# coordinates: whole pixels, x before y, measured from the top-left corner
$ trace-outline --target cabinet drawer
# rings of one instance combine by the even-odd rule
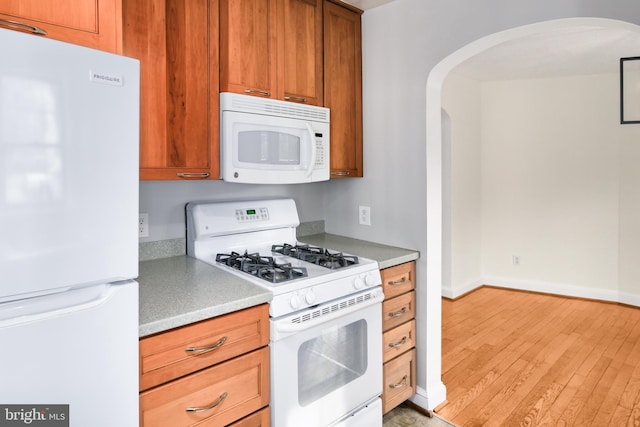
[[[268,304],[262,305],[231,313],[179,328],[140,340],[140,389],[145,390],[149,388],[250,351],[269,344],[269,325]]]
[[[270,411],[268,407],[258,412],[254,413],[235,423],[230,425],[229,427],[270,427]]]
[[[394,298],[383,301],[382,305],[383,321],[383,331],[387,331],[414,318],[415,316],[415,291],[411,291]]]
[[[391,298],[415,289],[415,262],[406,263],[385,269],[381,270],[382,284],[385,298]]]
[[[415,362],[415,358],[416,354],[415,349],[413,349],[384,364],[383,372],[384,386],[382,397],[383,403],[383,412],[385,414],[398,405],[406,400],[414,394],[416,389],[415,382],[416,369]]]
[[[142,393],[140,399],[141,423],[142,427],[163,426],[181,427],[196,425],[200,427],[209,426],[224,426],[260,409],[269,404],[269,348],[263,348]],[[196,412],[188,412],[187,408],[200,409]]]
[[[394,358],[415,346],[415,320],[412,320],[383,333],[383,362],[386,362]]]

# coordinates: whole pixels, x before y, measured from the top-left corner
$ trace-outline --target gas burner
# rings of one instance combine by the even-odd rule
[[[340,252],[331,252],[327,249],[308,245],[293,245],[284,243],[283,245],[272,245],[272,251],[284,255],[294,257],[303,261],[309,262],[333,270],[356,264],[358,264],[358,259],[356,256],[346,255]]]
[[[267,256],[262,256],[257,253],[250,253],[246,252],[242,255],[236,252],[231,252],[231,254],[225,254],[221,253],[216,255],[216,262],[223,264],[273,283],[279,283],[307,276],[307,270],[303,267],[294,267],[289,263],[277,263],[273,257]]]

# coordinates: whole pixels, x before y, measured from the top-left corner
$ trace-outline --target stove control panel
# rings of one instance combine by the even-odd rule
[[[264,207],[260,208],[242,209],[236,209],[235,214],[236,218],[239,223],[243,223],[261,221],[269,221],[269,213],[268,208]]]

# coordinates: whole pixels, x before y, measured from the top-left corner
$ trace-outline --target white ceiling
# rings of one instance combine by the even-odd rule
[[[452,72],[481,81],[559,77],[564,76],[615,73],[619,71],[619,59],[623,57],[640,56],[640,34],[636,31],[617,28],[608,28],[585,26],[558,29],[511,40],[489,49],[457,66]],[[395,0],[342,0],[363,10],[370,9]]]
[[[616,28],[571,27],[523,37],[505,42],[469,59],[455,68],[453,72],[479,81],[539,78],[610,73],[617,73],[619,69],[619,61],[620,57],[640,56],[640,36],[639,32]]]

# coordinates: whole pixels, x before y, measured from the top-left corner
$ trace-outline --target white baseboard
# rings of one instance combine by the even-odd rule
[[[442,296],[453,299],[457,298],[482,286],[482,285],[486,283],[482,280],[477,280],[465,284],[454,289],[449,286],[443,286],[442,291]]]
[[[456,298],[460,296],[484,285],[490,285],[510,289],[544,293],[604,301],[616,302],[640,307],[640,295],[617,291],[609,289],[592,288],[560,283],[547,282],[495,276],[484,276],[483,278],[455,288],[443,288],[442,295],[451,298]]]
[[[415,404],[427,410],[432,410],[439,405],[446,401],[446,386],[440,381],[427,390],[420,387],[416,387],[416,393],[409,400]]]

